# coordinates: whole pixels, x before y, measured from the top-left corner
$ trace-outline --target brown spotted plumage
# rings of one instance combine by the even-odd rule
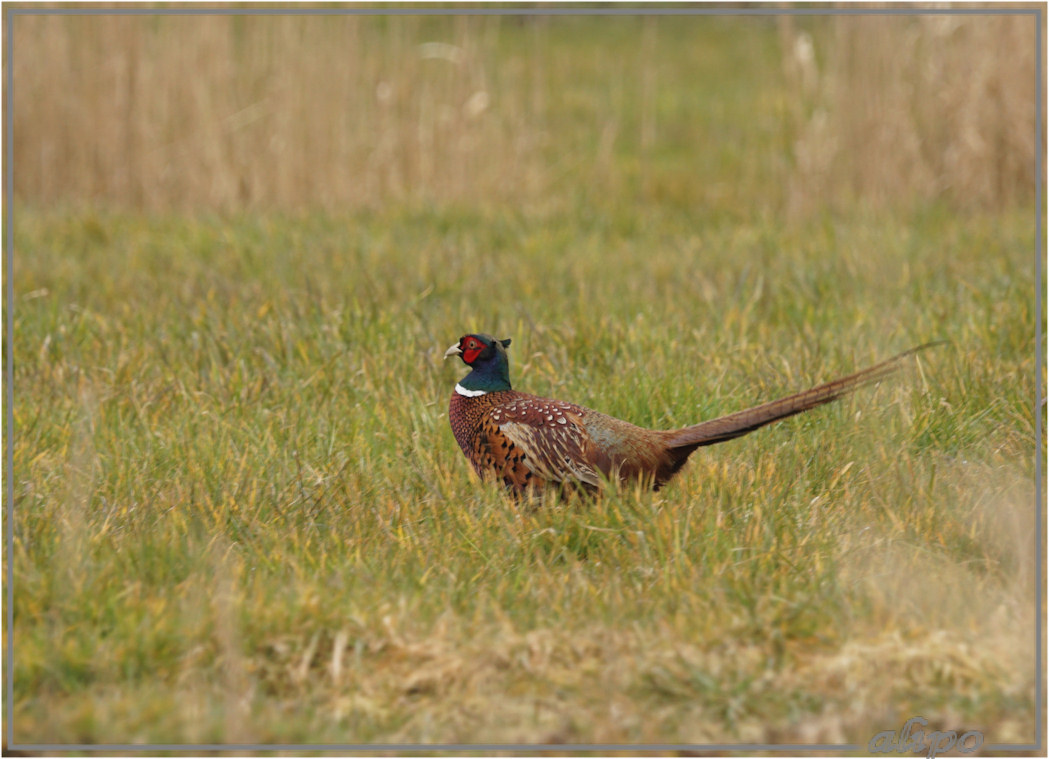
[[[506,349],[511,340],[497,340],[486,334],[467,334],[445,352],[445,358],[458,354],[473,371],[457,384],[450,403],[449,418],[455,438],[480,477],[497,480],[516,493],[551,486],[598,490],[605,479],[620,480],[641,479],[657,490],[677,472],[696,448],[742,436],[764,425],[825,404],[896,371],[907,357],[936,343],[920,346],[872,367],[803,392],[699,424],[673,430],[649,430],[575,404],[520,393],[511,389]]]

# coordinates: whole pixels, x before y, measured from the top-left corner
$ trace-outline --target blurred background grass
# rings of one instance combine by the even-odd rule
[[[1029,16],[768,17],[18,16],[14,20],[15,302],[3,304],[15,327],[14,369],[15,617],[15,738],[24,741],[191,741],[856,742],[922,713],[938,729],[983,729],[988,743],[1028,741],[1033,732],[1034,577],[1035,334],[1034,217],[1034,18]],[[439,359],[459,333],[479,329],[511,335],[514,384],[657,427],[685,424],[814,384],[933,337],[954,345],[922,358],[921,370],[857,399],[697,455],[676,482],[658,494],[619,491],[584,509],[557,503],[526,513],[472,479],[447,427],[446,398],[461,370]]]
[[[708,214],[824,209],[855,203],[908,205],[942,198],[962,208],[995,207],[1033,200],[1034,122],[1034,17],[915,15],[881,17],[557,16],[100,16],[19,15],[14,22],[15,197],[36,205],[97,203],[133,209],[374,209],[392,202],[512,204],[527,207],[606,203],[611,197],[656,202]]]

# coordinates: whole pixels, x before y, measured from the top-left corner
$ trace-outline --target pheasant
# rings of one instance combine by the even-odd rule
[[[482,479],[497,478],[515,495],[551,487],[597,491],[605,481],[640,479],[657,491],[678,472],[696,448],[737,438],[768,424],[830,402],[895,372],[908,357],[937,343],[927,343],[851,375],[776,400],[698,424],[670,430],[650,430],[578,405],[518,392],[511,388],[507,351],[511,339],[498,340],[487,334],[466,334],[445,352],[444,359],[457,355],[472,371],[453,388],[448,415],[457,443]]]

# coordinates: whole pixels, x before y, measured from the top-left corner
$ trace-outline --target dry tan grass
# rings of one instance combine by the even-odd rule
[[[566,172],[583,172],[591,184],[623,183],[629,176],[612,171],[611,156],[628,145],[636,155],[645,191],[677,192],[664,177],[657,186],[647,179],[652,159],[667,148],[667,119],[675,105],[663,93],[688,84],[688,67],[671,70],[661,49],[673,19],[643,20],[623,51],[608,51],[608,64],[631,63],[595,102],[568,90],[562,78],[565,21],[546,19],[375,17],[224,17],[21,16],[15,20],[14,72],[16,196],[33,204],[97,203],[153,210],[173,208],[361,208],[396,202],[539,202],[555,193]],[[781,81],[786,118],[779,127],[786,153],[758,166],[779,166],[779,175],[749,177],[757,187],[778,187],[779,203],[796,212],[858,200],[874,205],[945,197],[964,206],[994,207],[1033,198],[1034,22],[1032,17],[844,17],[781,21],[781,65],[766,74]],[[717,152],[718,145],[704,140],[697,149]]]
[[[15,116],[19,197],[45,203],[60,201],[117,203],[135,208],[278,206],[358,206],[417,197],[447,200],[463,195],[480,197],[518,187],[506,177],[530,177],[536,168],[527,166],[534,144],[531,71],[516,67],[494,82],[489,70],[498,19],[450,18],[430,35],[418,17],[383,20],[353,17],[65,17],[29,16],[15,20]],[[490,108],[493,97],[500,99],[497,113]],[[497,156],[500,165],[483,170]]]
[[[815,39],[787,16],[781,23],[784,70],[797,97],[793,99],[793,119],[799,131],[793,146],[793,170],[788,183],[788,204],[792,211],[806,211],[818,206],[839,206],[858,201],[877,206],[894,201],[944,197],[957,206],[993,208],[1033,198],[1035,149],[1035,18],[1031,16],[927,16],[835,17],[828,33]]]

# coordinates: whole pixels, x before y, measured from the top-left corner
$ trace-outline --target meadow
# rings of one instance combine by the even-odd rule
[[[843,90],[820,66],[922,27],[908,23],[868,34],[822,19],[356,19],[346,28],[316,19],[148,19],[145,27],[111,17],[109,57],[80,19],[17,18],[16,75],[47,79],[29,65],[34,39],[55,53],[54,79],[103,98],[29,100],[16,163],[13,326],[13,452],[14,608],[14,703],[5,704],[15,743],[477,743],[860,744],[921,714],[933,730],[982,731],[987,744],[1031,743],[1035,729],[1035,499],[1037,327],[1033,190],[1011,92],[965,122],[1007,154],[987,163],[956,145],[948,161],[931,149],[923,110],[884,120],[911,125],[916,154],[889,188],[838,109]],[[836,404],[695,454],[678,478],[657,494],[620,487],[591,502],[549,500],[526,508],[474,477],[448,429],[447,398],[464,368],[440,357],[467,330],[508,336],[515,388],[583,404],[648,427],[682,426],[808,387],[932,339],[949,340],[899,376]],[[370,103],[325,122],[296,80]],[[133,81],[122,74],[137,44],[158,54]],[[214,59],[178,43],[193,22],[208,50],[231,48]],[[950,53],[981,72],[963,23]],[[150,90],[197,109],[170,123]],[[357,64],[326,74],[320,58],[337,50]],[[912,97],[911,109],[981,101]],[[96,106],[98,134],[69,139]],[[160,74],[174,63],[201,66],[196,78]],[[120,119],[103,106],[132,92]],[[106,66],[69,68],[93,51]],[[284,71],[273,62],[311,41]]]

